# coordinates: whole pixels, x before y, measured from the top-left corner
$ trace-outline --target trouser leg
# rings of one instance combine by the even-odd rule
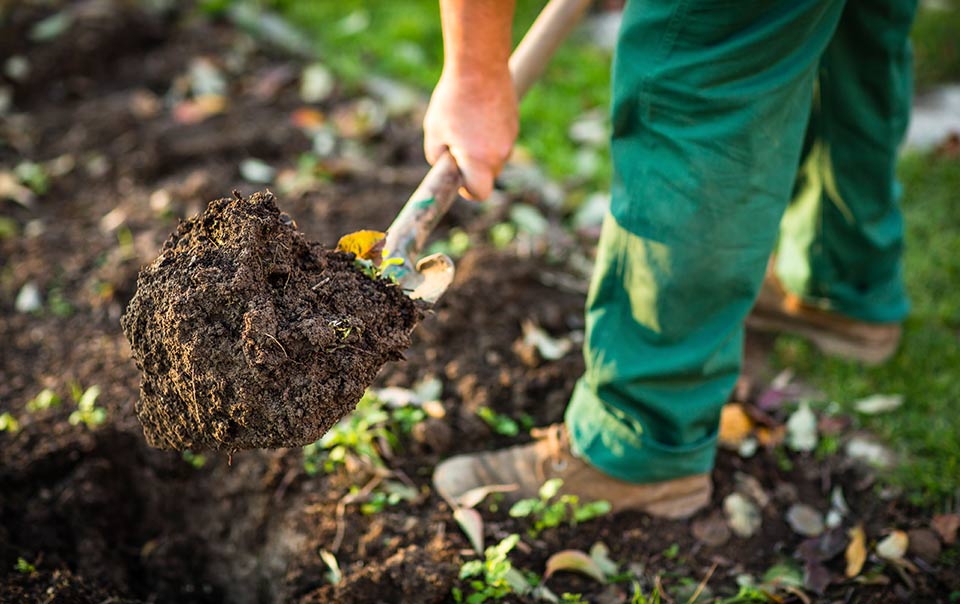
[[[575,391],[565,418],[575,449],[607,474],[632,482],[652,482],[711,470],[720,410],[739,373],[744,319],[756,296],[795,177],[819,59],[834,33],[843,1],[760,1],[752,2],[629,0],[614,60],[612,153],[615,171],[610,212],[605,221],[587,305],[586,371]]]
[[[785,287],[815,303],[848,316],[871,322],[899,322],[909,310],[902,279],[903,220],[899,205],[901,190],[895,175],[897,154],[908,124],[912,90],[912,59],[908,34],[917,6],[916,0],[848,1],[835,34],[821,61],[808,137],[808,148],[801,165],[796,194],[783,219],[775,269]]]

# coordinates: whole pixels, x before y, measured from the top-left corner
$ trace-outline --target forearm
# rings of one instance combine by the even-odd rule
[[[444,71],[446,76],[461,79],[484,78],[495,77],[508,71],[508,62],[512,45],[511,37],[515,0],[440,0],[441,17],[444,43]]]

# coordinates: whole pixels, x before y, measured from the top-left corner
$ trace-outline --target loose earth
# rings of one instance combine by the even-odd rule
[[[160,256],[140,272],[136,292],[120,322],[143,376],[136,411],[149,444],[157,448],[229,450],[302,446],[313,442],[353,409],[384,363],[399,359],[410,343],[409,334],[422,316],[417,306],[394,284],[365,275],[355,267],[353,255],[325,249],[305,239],[288,216],[280,212],[271,193],[257,193],[245,199],[239,196],[212,201],[202,213],[180,224],[164,245]]]

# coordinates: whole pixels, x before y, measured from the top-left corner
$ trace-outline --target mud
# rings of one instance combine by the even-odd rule
[[[165,244],[159,257],[140,272],[135,293],[121,322],[143,376],[136,410],[149,445],[160,448],[230,450],[310,445],[353,409],[384,363],[399,359],[410,343],[409,335],[422,313],[397,285],[365,275],[354,266],[353,255],[325,249],[306,240],[289,217],[279,211],[272,193],[257,193],[249,197],[226,198],[211,202],[203,213],[183,223]]]

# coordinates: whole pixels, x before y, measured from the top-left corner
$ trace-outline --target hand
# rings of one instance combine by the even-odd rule
[[[424,149],[427,160],[433,165],[448,149],[456,162],[464,179],[463,196],[476,200],[484,200],[492,192],[494,181],[510,154],[518,132],[518,118],[517,101],[509,71],[504,63],[502,67],[483,73],[460,74],[444,71],[432,95],[424,120]]]

